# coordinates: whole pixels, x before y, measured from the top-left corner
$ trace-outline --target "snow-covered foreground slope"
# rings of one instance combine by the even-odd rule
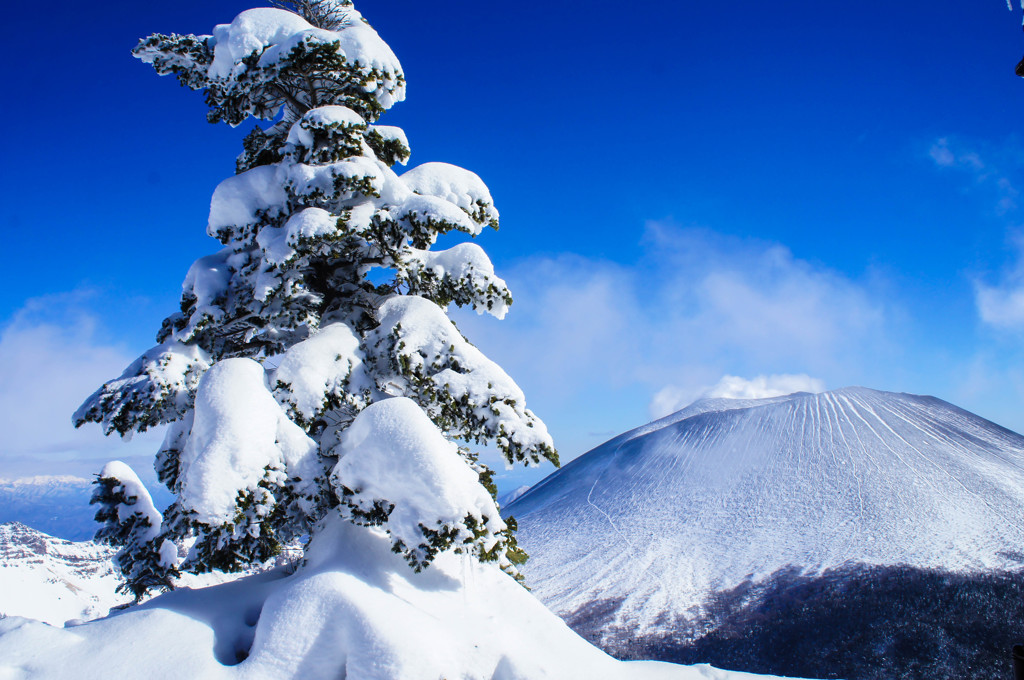
[[[1024,437],[934,398],[850,388],[815,395],[803,393],[764,400],[703,400],[676,414],[613,439],[576,460],[531,489],[506,509],[519,523],[519,542],[532,557],[523,570],[537,597],[568,620],[600,616],[606,625],[643,634],[678,630],[679,622],[704,615],[710,596],[791,568],[813,572],[843,565],[900,565],[951,572],[1018,569],[1024,558]]]
[[[98,621],[72,628],[57,628],[19,618],[0,619],[0,676],[6,680],[37,678],[215,678],[334,680],[489,678],[496,680],[570,679],[618,679],[737,680],[754,676],[717,670],[706,666],[686,667],[654,662],[619,662],[586,643],[501,570],[453,554],[440,555],[430,568],[418,574],[390,550],[390,540],[378,531],[334,520],[316,536],[305,565],[292,575],[276,570],[200,590],[179,590]]]
[[[124,602],[127,598],[114,592],[119,582],[111,560],[114,550],[89,541],[73,542],[53,537],[19,523],[0,524],[0,615],[34,618],[58,626],[71,619],[90,619],[105,615],[111,607]]]

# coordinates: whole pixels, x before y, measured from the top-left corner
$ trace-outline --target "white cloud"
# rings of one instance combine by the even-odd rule
[[[822,380],[803,374],[782,374],[780,375],[761,375],[749,380],[736,376],[726,375],[713,387],[705,395],[709,397],[741,399],[757,399],[788,395],[798,392],[819,393],[825,391],[825,384]]]
[[[930,149],[929,155],[939,167],[958,167],[971,170],[978,173],[986,171],[986,165],[979,153],[973,150],[965,150],[958,144],[956,149],[951,148],[949,138],[945,137],[937,140]]]
[[[750,379],[726,374],[712,387],[697,391],[694,397],[694,391],[670,385],[658,391],[651,400],[649,411],[653,419],[661,418],[688,406],[698,398],[760,399],[787,395],[799,392],[819,393],[825,390],[825,383],[820,379],[803,374],[778,374],[774,375],[760,375]]]
[[[456,318],[465,335],[502,366],[523,386],[531,407],[551,425],[557,442],[571,455],[599,442],[587,438],[586,432],[621,430],[642,423],[654,394],[665,404],[691,401],[726,374],[756,376],[815,375],[841,386],[852,376],[862,381],[861,370],[887,353],[885,292],[873,292],[870,285],[798,258],[782,245],[724,236],[700,229],[681,229],[665,223],[649,223],[644,239],[645,253],[632,267],[576,256],[530,259],[498,272],[507,279],[516,301],[507,319],[500,323],[460,312]]]
[[[30,300],[0,329],[0,408],[4,421],[4,435],[0,443],[0,460],[6,469],[17,468],[21,474],[59,474],[72,467],[80,475],[83,469],[94,465],[83,461],[137,455],[144,450],[150,457],[159,441],[159,435],[138,436],[130,445],[122,444],[118,438],[104,438],[98,426],[88,425],[76,430],[71,423],[71,415],[81,402],[105,381],[120,374],[133,358],[125,348],[101,339],[95,317],[85,311],[90,297],[88,293],[77,292]]]
[[[980,318],[986,323],[1005,329],[1019,329],[1024,327],[1024,289],[1019,282],[1006,283],[1003,287],[991,287],[981,283],[976,283],[976,301]]]
[[[994,196],[993,213],[1004,216],[1015,211],[1020,193],[1008,175],[999,168],[1019,165],[1021,153],[1016,143],[998,147],[980,141],[971,145],[944,136],[936,140],[929,149],[929,155],[937,167],[958,170],[971,177],[971,183],[965,188],[984,187]],[[994,285],[979,278],[974,280],[975,305],[980,321],[1001,330],[1024,330],[1024,235],[1019,232],[1010,237],[1016,252],[1015,263],[1002,274]]]
[[[1024,235],[1018,235],[1012,239],[1017,252],[1015,265],[1003,275],[997,285],[990,285],[978,279],[974,281],[976,307],[981,320],[985,323],[1003,330],[1024,330]]]

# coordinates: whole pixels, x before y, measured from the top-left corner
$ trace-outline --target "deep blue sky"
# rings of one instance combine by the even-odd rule
[[[463,329],[521,382],[535,411],[548,421],[567,459],[648,417],[651,398],[665,387],[693,396],[723,375],[806,374],[836,388],[848,384],[935,394],[1016,429],[1024,429],[1024,357],[1012,293],[1017,290],[1023,143],[1018,131],[1024,86],[1012,69],[1024,51],[1019,9],[1011,14],[1001,0],[966,2],[756,3],[666,2],[512,3],[365,1],[356,5],[402,60],[409,96],[380,121],[406,129],[416,163],[444,160],[476,171],[488,184],[502,213],[502,230],[482,242],[518,297],[506,327],[466,319]],[[147,348],[161,318],[176,307],[180,283],[191,260],[217,248],[203,232],[211,191],[230,172],[248,123],[234,130],[205,123],[203,100],[129,56],[136,39],[153,32],[205,33],[257,2],[51,3],[18,3],[6,11],[4,142],[0,218],[9,255],[0,273],[0,350],[9,366],[0,383],[11,426],[25,429],[0,455],[0,476],[33,469],[31,462],[108,455],[104,445],[62,434],[72,409],[95,378],[71,364],[114,366]],[[987,323],[978,312],[978,282],[1005,303]]]

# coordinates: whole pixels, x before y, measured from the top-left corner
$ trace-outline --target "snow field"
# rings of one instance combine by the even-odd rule
[[[686,667],[654,662],[619,662],[585,642],[498,567],[448,553],[438,557],[429,569],[416,574],[392,551],[386,534],[334,518],[317,534],[305,564],[290,576],[277,570],[198,590],[181,589],[103,619],[75,627],[58,628],[14,616],[0,620],[0,679],[101,680],[116,676],[156,680],[184,678],[266,680],[435,680],[442,678],[509,680],[738,680],[760,676],[722,671],[705,666]]]

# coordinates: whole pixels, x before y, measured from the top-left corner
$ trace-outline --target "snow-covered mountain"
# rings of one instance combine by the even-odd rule
[[[941,591],[951,575],[1016,573],[1024,559],[1024,437],[935,398],[848,388],[820,394],[801,393],[762,400],[707,399],[665,418],[622,435],[580,457],[535,486],[504,510],[519,521],[519,542],[532,557],[523,570],[536,596],[581,631],[621,654],[674,640],[677,651],[770,594],[840,581],[866,583],[900,570],[901,582],[919,584],[935,577]]]
[[[89,504],[92,491],[91,480],[67,475],[44,475],[14,479],[0,479],[0,522],[19,522],[50,535],[76,541],[90,539],[98,527],[93,518],[95,511]]]
[[[53,537],[19,523],[0,524],[0,615],[34,618],[58,626],[72,619],[88,620],[105,615],[111,607],[131,599],[115,592],[118,582],[111,559],[114,549],[90,541],[73,542]]]

